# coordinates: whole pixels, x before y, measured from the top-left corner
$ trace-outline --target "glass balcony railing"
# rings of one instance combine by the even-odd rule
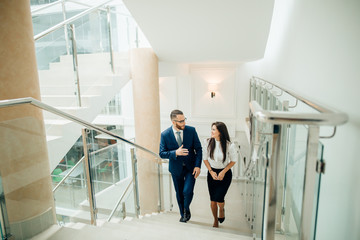
[[[99,222],[109,221],[115,218],[119,220],[127,216],[138,217],[140,208],[138,193],[137,161],[152,161],[155,166],[154,185],[156,189],[153,198],[158,199],[158,210],[172,209],[171,196],[170,174],[162,174],[162,169],[167,166],[165,161],[162,165],[162,159],[156,154],[112,132],[99,127],[33,99],[28,98],[11,101],[0,101],[0,108],[10,106],[17,108],[25,107],[30,108],[42,108],[45,115],[52,114],[67,120],[69,124],[73,124],[71,133],[63,136],[62,144],[52,146],[48,143],[50,165],[53,170],[51,176],[56,209],[56,217],[59,225],[65,225],[69,222],[84,222],[96,225]],[[33,118],[24,118],[0,123],[1,132],[5,134],[9,132],[14,138],[25,137],[24,133],[33,139],[34,144],[38,141],[46,144],[45,136],[37,134],[43,127],[42,120]],[[59,163],[59,148],[63,144],[66,149],[70,149]],[[39,195],[39,207],[42,206],[43,196]],[[72,142],[72,146],[65,146],[67,142]],[[35,153],[37,148],[29,146]],[[31,132],[27,127],[32,125]],[[46,139],[51,140],[49,135]],[[2,226],[7,226],[2,222]],[[33,183],[29,180],[28,184]]]
[[[251,160],[247,169],[246,196],[246,216],[256,237],[263,239],[315,239],[317,214],[321,174],[324,173],[324,162],[322,158],[324,147],[320,141],[320,125],[334,126],[334,134],[337,125],[345,123],[348,119],[345,114],[325,108],[280,87],[262,79],[253,77],[250,82],[250,124]]]
[[[123,4],[115,4],[110,1],[106,1],[96,6],[92,6],[82,2],[66,1],[34,1],[32,7],[32,15],[37,62],[39,74],[41,92],[44,97],[43,101],[52,105],[52,103],[47,101],[47,96],[51,101],[51,94],[60,95],[68,101],[73,101],[67,106],[82,106],[82,102],[87,101],[82,99],[82,95],[90,95],[94,92],[91,88],[98,82],[101,77],[121,72],[123,62],[122,58],[132,48],[150,45],[144,37],[139,38],[139,32],[141,32]],[[101,82],[106,85],[106,80]],[[58,89],[53,90],[54,86]]]

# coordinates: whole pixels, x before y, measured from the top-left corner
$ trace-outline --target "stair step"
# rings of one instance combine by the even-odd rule
[[[132,221],[123,221],[119,224],[106,222],[101,228],[118,229],[126,229],[127,232],[133,232],[134,235],[138,233],[140,228],[144,233],[145,231],[148,239],[168,239],[171,235],[171,239],[188,239],[192,238],[201,239],[232,239],[249,240],[253,238],[247,236],[243,236],[238,234],[229,233],[225,232],[220,229],[215,229],[211,227],[205,228],[201,228],[197,225],[198,226],[191,227],[188,223],[184,223],[176,222],[168,224],[159,223],[155,221],[151,222],[147,222],[142,219],[135,219]]]
[[[228,229],[224,229],[220,224],[220,228],[212,228],[212,219],[201,219],[200,222],[198,217],[195,222],[193,219],[186,223],[179,222],[180,217],[179,214],[171,213],[163,213],[155,216],[147,217],[146,216],[141,219],[134,219],[134,221],[123,221],[119,224],[127,225],[130,227],[136,227],[138,224],[145,228],[146,227],[152,228],[156,231],[160,231],[164,228],[172,228],[181,229],[181,231],[187,231],[196,234],[196,232],[201,231],[204,233],[210,232],[215,235],[227,236],[228,237],[241,236],[238,231],[232,231]],[[247,235],[243,237],[248,237]]]
[[[63,138],[60,136],[55,136],[47,135],[46,138],[47,142],[52,141]]]
[[[41,98],[43,102],[47,104],[55,107],[62,106],[72,106],[77,105],[77,96],[71,95],[42,95]],[[96,100],[96,99],[102,97],[99,95],[81,95],[81,102],[82,106],[90,106],[92,101]]]
[[[74,83],[71,85],[57,85],[41,86],[40,91],[41,89],[41,95],[75,95],[76,88]],[[107,87],[112,87],[112,85],[110,84],[106,84],[86,85],[82,84],[80,90],[82,94],[91,95],[100,95],[101,93],[102,88]]]
[[[45,119],[44,122],[47,125],[62,125],[67,124],[72,122],[73,121],[62,119]]]

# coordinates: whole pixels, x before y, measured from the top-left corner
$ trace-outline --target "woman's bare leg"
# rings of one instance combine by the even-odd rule
[[[211,201],[211,208],[214,219],[214,222],[213,227],[218,227],[218,215],[217,217],[218,209],[217,202]]]
[[[224,218],[224,208],[225,202],[219,203],[221,202],[216,203],[218,204],[219,210],[219,218]]]

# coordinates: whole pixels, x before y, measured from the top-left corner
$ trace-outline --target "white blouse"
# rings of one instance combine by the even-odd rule
[[[203,156],[204,160],[208,160],[210,164],[211,167],[217,169],[222,169],[226,167],[230,162],[237,162],[238,154],[235,144],[232,143],[228,141],[227,144],[226,159],[224,163],[223,160],[223,153],[221,148],[220,141],[215,141],[215,146],[214,153],[213,155],[214,159],[210,158],[210,153],[207,148],[209,143],[209,139],[205,139],[204,152]]]

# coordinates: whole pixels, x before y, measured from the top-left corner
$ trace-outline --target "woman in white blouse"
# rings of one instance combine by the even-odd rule
[[[232,179],[232,174],[231,167],[237,162],[237,152],[234,144],[231,143],[226,125],[222,122],[216,122],[212,124],[211,134],[211,138],[206,140],[207,149],[204,155],[204,163],[209,171],[207,177],[208,187],[211,203],[211,209],[214,219],[213,227],[218,227],[218,222],[222,223],[225,219],[225,212],[224,207],[225,203],[224,198],[231,183]],[[219,215],[217,214],[219,209]]]

